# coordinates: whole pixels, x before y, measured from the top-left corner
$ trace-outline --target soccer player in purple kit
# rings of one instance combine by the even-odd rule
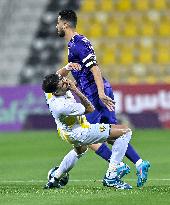
[[[67,76],[70,71],[76,82],[78,87],[81,91],[91,102],[95,106],[95,111],[86,115],[87,120],[92,124],[99,123],[106,123],[117,124],[117,120],[115,115],[114,104],[114,97],[112,88],[109,82],[104,78],[103,78],[99,67],[97,63],[96,56],[93,48],[89,40],[85,36],[81,35],[76,32],[77,16],[75,12],[71,10],[61,10],[58,15],[56,28],[59,36],[65,38],[68,42],[68,60],[69,64],[57,71],[61,76]],[[147,161],[143,161],[133,147],[129,143],[125,156],[136,165],[137,182],[137,186],[139,187],[143,186],[147,179],[150,163]],[[95,151],[95,153],[104,159],[109,161],[112,153],[108,146],[104,143],[102,144],[98,143],[90,146],[91,149]],[[126,174],[130,173],[130,168],[125,164],[121,164],[117,169],[117,174],[120,179]]]

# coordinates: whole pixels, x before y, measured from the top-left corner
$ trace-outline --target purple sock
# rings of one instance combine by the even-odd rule
[[[128,144],[128,147],[125,155],[129,160],[135,164],[140,158],[139,156],[132,146],[133,145]]]
[[[95,150],[95,153],[104,159],[109,162],[110,160],[110,159],[112,152],[109,148],[104,142],[99,148],[96,152]]]

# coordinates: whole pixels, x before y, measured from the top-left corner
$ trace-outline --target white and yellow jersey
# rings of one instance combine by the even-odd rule
[[[73,138],[70,136],[76,135],[76,139],[81,132],[79,131],[83,128],[88,128],[90,124],[87,121],[85,115],[83,115],[85,111],[85,107],[80,103],[76,102],[75,98],[74,97],[70,91],[67,91],[65,96],[54,96],[50,93],[45,93],[47,103],[49,107],[49,109],[55,119],[55,121],[57,125],[58,133],[61,138],[69,142],[70,142],[70,137]]]

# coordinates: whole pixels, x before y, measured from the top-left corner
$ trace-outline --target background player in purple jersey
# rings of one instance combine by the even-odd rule
[[[70,71],[77,83],[78,88],[80,89],[82,93],[86,95],[87,97],[95,107],[95,111],[86,115],[87,119],[90,123],[109,123],[116,124],[117,122],[115,114],[114,105],[114,97],[112,88],[109,82],[104,78],[103,78],[99,67],[97,63],[95,53],[93,48],[89,40],[85,36],[81,35],[76,32],[77,18],[76,13],[71,10],[64,10],[60,11],[57,19],[57,24],[56,26],[58,35],[65,38],[68,42],[68,60],[69,64],[57,72],[63,76],[67,76]],[[126,157],[130,160],[136,165],[137,173],[137,186],[140,187],[146,182],[147,178],[148,170],[150,166],[149,161],[143,161],[131,145],[129,143],[126,153]],[[96,144],[90,146],[97,154],[106,160],[109,161],[111,155],[111,151],[106,144]],[[123,177],[125,174],[129,173],[130,169],[127,165],[123,164],[121,168],[119,166],[118,175],[119,177]]]

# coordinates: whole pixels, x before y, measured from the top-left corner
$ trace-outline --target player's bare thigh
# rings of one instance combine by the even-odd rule
[[[92,144],[88,146],[88,147],[94,151],[97,151],[102,144],[103,143],[99,143],[95,144]]]
[[[110,133],[110,137],[109,135],[108,140],[112,140],[116,139],[121,136],[131,131],[131,129],[126,125],[111,125]]]

